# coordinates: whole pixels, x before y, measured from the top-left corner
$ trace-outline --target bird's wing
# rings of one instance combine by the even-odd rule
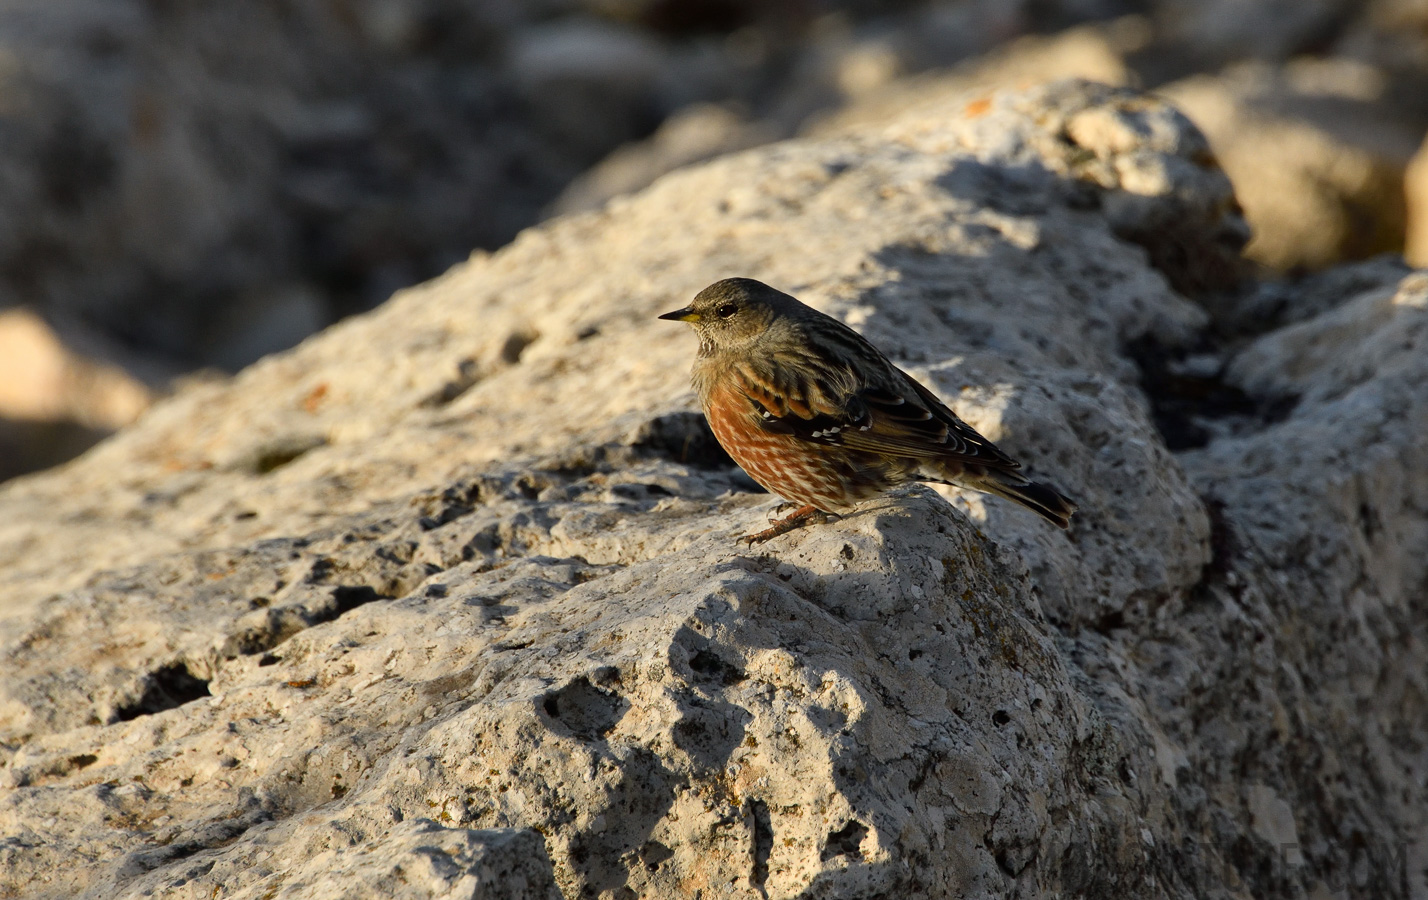
[[[1020,465],[959,418],[929,390],[889,362],[870,345],[863,344],[857,357],[796,361],[774,359],[754,360],[738,367],[735,373],[764,430],[790,435],[815,443],[889,456],[919,459],[956,459],[1002,469],[1020,469]]]

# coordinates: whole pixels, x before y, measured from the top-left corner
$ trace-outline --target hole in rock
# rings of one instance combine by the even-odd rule
[[[664,862],[674,855],[671,849],[659,841],[651,840],[644,844],[640,851],[640,858],[649,871],[653,872]]]
[[[688,755],[695,764],[716,770],[727,762],[734,751],[744,740],[746,724],[751,717],[747,710],[726,702],[706,700],[694,695],[685,695],[681,717],[672,730],[673,745]]]
[[[331,607],[313,610],[305,619],[308,627],[331,621],[357,608],[376,601],[392,599],[390,595],[384,594],[367,585],[340,585],[333,588],[331,596],[334,602]]]
[[[841,856],[861,856],[860,846],[868,831],[867,827],[853,819],[840,829],[829,833],[820,856],[821,860],[826,861]]]
[[[744,680],[745,674],[741,668],[726,661],[710,650],[704,649],[694,654],[688,662],[697,682],[711,682],[726,686],[736,684]]]
[[[514,481],[514,486],[520,497],[524,499],[533,500],[537,499],[542,490],[552,485],[549,480],[534,473],[528,473],[521,476]]]
[[[1106,613],[1097,619],[1094,626],[1095,630],[1103,634],[1108,634],[1113,631],[1126,627],[1126,618],[1124,612],[1119,610],[1115,610]]]
[[[172,709],[209,695],[208,681],[195,677],[184,663],[175,663],[160,668],[146,677],[144,691],[137,701],[122,707],[116,711],[116,721],[129,721],[142,716]]]
[[[638,501],[652,497],[673,496],[672,492],[658,484],[641,484],[628,483],[615,485],[610,488],[611,492],[620,499]]]
[[[455,376],[443,384],[439,389],[422,400],[419,405],[426,408],[437,408],[447,405],[463,395],[481,380],[479,370],[476,361],[468,358],[460,361],[457,365],[457,372]]]
[[[514,365],[519,363],[523,354],[540,336],[538,332],[532,331],[517,331],[508,336],[502,346],[500,354],[501,360],[508,365]]]
[[[1129,759],[1124,757],[1119,761],[1117,772],[1122,782],[1129,785],[1136,781],[1136,777],[1133,769],[1131,768]]]
[[[611,731],[629,708],[629,704],[619,693],[604,691],[594,686],[588,678],[582,676],[559,689],[546,694],[541,701],[542,710],[552,721],[560,723],[575,736],[586,741],[598,740]]]
[[[389,598],[367,585],[342,585],[334,588],[332,595],[336,603],[336,617],[368,603]]]
[[[1004,710],[997,710],[992,716],[992,722],[999,727],[1008,724],[1011,720],[1010,715]]]
[[[430,531],[470,514],[482,503],[482,485],[478,482],[461,482],[445,489],[437,496],[428,495],[414,502],[423,513],[418,520],[418,526],[424,531]]]
[[[309,435],[297,434],[276,437],[254,450],[248,461],[248,467],[254,474],[265,475],[291,463],[311,451],[327,444],[326,438],[320,435]]]

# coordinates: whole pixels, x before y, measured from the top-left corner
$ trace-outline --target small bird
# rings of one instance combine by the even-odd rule
[[[1020,473],[1021,466],[959,418],[929,390],[897,367],[870,343],[844,324],[759,281],[732,277],[715,283],[698,293],[690,305],[658,317],[692,324],[700,341],[692,379],[710,427],[723,448],[759,484],[798,508],[763,531],[740,538],[753,545],[841,512],[898,484],[936,481],[1012,499],[1064,529],[1077,506],[1053,487],[1032,481]]]

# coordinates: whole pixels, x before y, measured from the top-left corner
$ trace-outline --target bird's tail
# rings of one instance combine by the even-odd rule
[[[1013,471],[986,468],[974,478],[970,471],[959,480],[961,484],[1011,500],[1037,513],[1063,529],[1069,527],[1069,520],[1077,509],[1077,504],[1049,485],[1032,481]]]

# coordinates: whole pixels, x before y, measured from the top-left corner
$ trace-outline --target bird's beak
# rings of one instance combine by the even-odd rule
[[[673,311],[658,316],[659,319],[679,321],[687,322],[692,324],[701,321],[702,317],[699,313],[695,312],[689,307],[684,308]]]

